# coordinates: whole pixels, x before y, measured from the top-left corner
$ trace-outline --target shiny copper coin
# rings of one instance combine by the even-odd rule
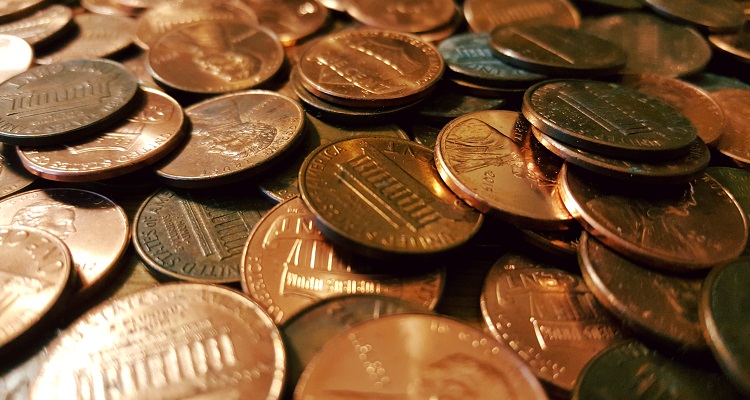
[[[157,174],[171,185],[190,188],[214,186],[239,180],[258,173],[273,164],[279,157],[293,148],[303,134],[304,120],[304,111],[298,103],[282,95],[265,91],[245,91],[212,98],[188,107],[185,112],[190,121],[192,129],[185,143],[158,166]]]
[[[708,167],[705,172],[725,188],[735,199],[745,214],[746,218],[750,218],[750,171],[737,168],[725,167]]]
[[[0,34],[0,82],[3,82],[12,77],[27,70],[31,65],[32,60],[34,56],[32,48],[27,42],[20,38],[12,35]]]
[[[731,379],[737,387],[742,389],[746,395],[750,395],[750,327],[746,322],[750,316],[749,311],[740,305],[749,303],[750,297],[746,289],[750,283],[750,259],[742,258],[712,270],[704,283],[700,306],[700,318],[703,331],[711,349],[727,377]]]
[[[544,390],[528,368],[509,351],[501,347],[492,337],[458,321],[438,316],[409,314],[387,316],[358,325],[329,342],[307,367],[294,393],[294,400],[367,398],[372,399],[475,399],[479,400],[502,399],[547,399]]]
[[[0,263],[0,350],[4,353],[11,349],[7,347],[38,323],[55,305],[65,293],[71,279],[72,263],[69,250],[62,240],[47,232],[35,228],[2,224],[0,228],[0,252],[2,256]]]
[[[747,241],[747,226],[741,210],[730,194],[717,182],[706,174],[688,183],[677,185],[655,187],[645,190],[591,176],[580,170],[569,167],[563,169],[560,180],[561,196],[567,207],[585,228],[606,245],[626,256],[650,266],[670,271],[683,272],[705,270],[737,257],[743,250]]]
[[[441,77],[444,67],[443,59],[434,47],[409,35],[393,32],[366,30],[351,30],[328,36],[308,47],[300,57],[299,70],[301,81],[306,88],[316,95],[328,101],[352,107],[368,107],[391,106],[410,103],[423,96]]]
[[[113,123],[112,119],[127,115],[138,88],[136,78],[120,64],[106,60],[80,60],[33,68],[10,79],[0,85],[0,95],[4,100],[0,105],[0,141],[17,145],[51,145],[84,137],[91,134],[92,129],[97,129]]]
[[[102,195],[85,190],[65,188],[55,188],[29,191],[0,200],[0,224],[38,228],[49,232],[61,239],[69,248],[82,285],[79,291],[89,291],[98,289],[103,285],[127,248],[129,235],[129,224],[127,216],[121,207]]]
[[[145,201],[136,215],[133,233],[133,243],[136,250],[157,277],[169,280],[178,280],[202,283],[227,283],[240,281],[241,254],[250,233],[272,206],[270,202],[255,191],[244,193],[233,191],[229,193],[181,193],[161,188]]]
[[[445,268],[436,268],[424,273],[408,273],[400,275],[384,273],[380,262],[353,259],[327,241],[313,223],[314,217],[299,198],[295,197],[280,204],[268,213],[251,234],[242,256],[242,289],[251,295],[278,324],[282,324],[305,307],[323,299],[350,294],[376,294],[403,299],[424,309],[433,309],[439,299],[445,279]]]
[[[489,32],[498,26],[521,24],[548,24],[565,27],[576,28],[580,25],[580,13],[568,0],[466,0],[464,7],[464,13],[471,30],[475,32]]]
[[[154,78],[170,87],[184,91],[196,93],[222,93],[251,88],[264,82],[278,71],[284,60],[283,48],[277,37],[268,29],[243,21],[205,21],[171,30],[150,46],[147,68]]]
[[[725,131],[716,146],[721,153],[738,161],[745,163],[750,163],[750,123],[748,119],[750,116],[750,90],[740,89],[724,89],[712,93],[711,96],[719,105],[724,112],[727,119],[727,123]]]
[[[483,317],[493,336],[519,356],[548,388],[553,393],[570,394],[583,367],[598,353],[623,337],[620,326],[598,302],[581,278],[547,264],[538,262],[528,257],[510,252],[498,260],[490,270],[485,280],[481,303]]]
[[[33,183],[36,178],[27,171],[22,165],[17,155],[14,147],[8,145],[0,144],[0,198],[5,197],[19,191]]]
[[[241,294],[223,287],[195,284],[172,284],[137,292],[115,300],[111,300],[90,311],[64,331],[49,347],[49,355],[31,389],[30,398],[34,400],[57,398],[82,399],[115,394],[121,399],[140,399],[147,398],[170,399],[207,398],[278,399],[284,376],[284,352],[279,331],[257,305]]]
[[[735,0],[713,0],[709,1],[701,0],[643,0],[655,12],[673,19],[695,25],[708,31],[717,32],[736,31],[740,29],[745,21],[743,10]]]
[[[454,14],[455,6],[452,0],[404,0],[390,1],[385,4],[376,0],[348,0],[346,6],[346,12],[356,20],[368,26],[385,30],[409,33],[425,32],[449,23]]]
[[[615,84],[596,81],[570,79],[545,81],[530,88],[524,95],[522,111],[525,117],[536,127],[549,136],[571,146],[608,156],[624,159],[664,159],[686,154],[696,137],[696,129],[684,115],[669,105],[629,88]]]
[[[708,36],[708,39],[712,46],[720,52],[727,55],[740,62],[745,63],[750,63],[750,32],[748,32],[748,28],[743,28],[740,32],[727,34],[716,34]]]
[[[405,140],[385,138],[361,138],[337,142],[319,148],[307,158],[300,171],[299,183],[302,199],[315,216],[317,226],[327,238],[344,245],[357,252],[385,257],[400,255],[426,255],[447,251],[465,243],[478,231],[483,219],[481,214],[464,204],[442,183],[434,165],[434,156],[432,150]]]
[[[562,163],[560,159],[532,140],[529,123],[518,112],[508,111],[479,111],[454,119],[441,130],[435,148],[435,163],[442,179],[453,192],[471,206],[484,213],[493,214],[509,222],[525,228],[552,229],[564,228],[574,220],[560,199],[556,189],[557,179]]]
[[[45,65],[73,60],[103,58],[123,50],[132,44],[136,23],[128,17],[91,14],[79,14],[73,18],[78,30],[73,38],[57,47],[38,55],[35,61],[39,64]]]
[[[698,316],[698,308],[702,279],[698,278],[670,275],[650,270],[619,255],[585,232],[579,241],[579,261],[583,277],[592,292],[602,305],[645,338],[670,348],[689,351],[706,349],[706,342],[701,334]]]
[[[73,16],[72,10],[68,7],[61,5],[54,4],[42,9],[27,17],[16,21],[10,22],[0,25],[0,33],[17,36],[27,41],[30,45],[40,47],[53,41],[70,27]]]
[[[160,91],[144,88],[144,95],[129,118],[107,132],[81,141],[69,143],[63,146],[53,146],[33,148],[21,147],[17,150],[22,163],[31,172],[46,179],[65,182],[82,182],[113,178],[132,172],[143,167],[154,163],[165,156],[181,143],[185,135],[183,128],[184,117],[181,106],[173,99]]]
[[[0,6],[0,22],[11,21],[27,15],[39,8],[45,3],[44,0],[5,0]]]
[[[464,20],[462,12],[457,8],[455,8],[452,16],[448,23],[440,26],[432,30],[423,32],[416,33],[414,34],[423,41],[436,44],[449,37],[455,33],[458,29],[462,27]]]
[[[645,5],[642,0],[579,0],[575,2],[585,8],[587,5],[603,9],[614,11],[627,11],[638,10],[644,7]]]
[[[309,36],[323,27],[327,20],[329,10],[316,0],[283,0],[270,2],[262,0],[243,0],[258,16],[259,24],[273,31],[284,46],[292,46],[299,40]]]
[[[710,145],[716,143],[724,130],[725,122],[725,115],[719,106],[706,91],[684,81],[653,74],[626,74],[617,82],[622,85],[633,88],[651,97],[661,100],[682,112],[696,128],[696,133],[705,143]]]

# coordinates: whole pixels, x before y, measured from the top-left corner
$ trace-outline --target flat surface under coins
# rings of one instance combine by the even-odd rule
[[[497,26],[516,24],[549,24],[577,29],[580,23],[580,13],[568,0],[467,0],[464,5],[464,13],[471,30],[475,32],[489,32]]]
[[[46,44],[46,42],[53,40],[69,26],[73,17],[73,12],[69,7],[55,4],[42,9],[27,17],[19,20],[0,25],[0,33],[17,36],[25,40],[33,46]]]
[[[715,100],[724,111],[727,121],[726,129],[716,146],[720,152],[736,160],[746,163],[750,163],[750,90],[740,89],[724,89],[711,93],[711,97]]]
[[[31,389],[31,400],[43,400],[57,398],[93,398],[101,393],[112,393],[116,390],[120,399],[249,398],[267,400],[278,399],[284,373],[284,353],[279,332],[257,305],[241,294],[222,287],[191,284],[172,284],[138,292],[117,300],[109,301],[94,309],[73,324],[50,345],[49,355]]]
[[[307,158],[300,172],[300,189],[303,200],[316,217],[316,223],[326,237],[346,246],[357,252],[385,257],[397,255],[427,255],[449,250],[467,242],[478,230],[483,220],[481,214],[461,202],[441,181],[435,168],[433,151],[407,140],[383,138],[361,138],[337,142],[318,149]],[[367,220],[368,224],[360,224],[361,220]]]
[[[448,23],[454,14],[455,6],[452,0],[397,0],[384,3],[377,0],[347,0],[346,12],[355,19],[371,27],[387,30],[408,33],[425,32],[439,27]]]
[[[445,277],[445,269],[436,266],[425,272],[396,271],[400,274],[390,274],[382,270],[380,262],[368,261],[348,256],[325,239],[313,222],[314,217],[299,198],[295,197],[280,204],[270,211],[257,226],[248,240],[242,258],[242,289],[251,295],[277,323],[281,324],[305,307],[323,299],[349,294],[378,294],[401,299],[426,310],[434,308],[441,294]]]

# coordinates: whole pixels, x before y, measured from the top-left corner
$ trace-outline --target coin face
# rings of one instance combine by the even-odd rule
[[[708,167],[705,172],[725,188],[735,199],[744,213],[746,217],[750,216],[750,172],[744,169],[725,167]]]
[[[729,0],[713,0],[709,1],[701,0],[679,0],[675,1],[659,0],[643,0],[654,11],[667,17],[689,23],[714,32],[738,31],[741,28],[745,20],[743,11],[737,1]]]
[[[33,46],[40,46],[54,39],[69,27],[73,17],[73,13],[70,8],[62,5],[53,4],[36,12],[28,17],[15,21],[0,25],[0,33],[16,36],[23,39]]]
[[[137,214],[133,235],[133,242],[136,250],[149,267],[161,278],[202,283],[220,283],[239,282],[241,254],[251,231],[273,205],[258,193],[179,193],[166,189],[160,189],[144,202]]]
[[[17,145],[51,145],[83,137],[92,134],[91,130],[102,125],[111,124],[113,120],[130,111],[129,107],[138,89],[137,81],[133,75],[118,63],[106,60],[78,60],[33,68],[10,79],[0,85],[0,97],[5,100],[0,105],[0,141]]]
[[[350,257],[326,240],[313,223],[314,218],[299,198],[295,197],[280,204],[267,214],[251,234],[242,257],[242,289],[251,295],[279,325],[304,308],[323,299],[350,294],[376,294],[398,298],[426,309],[433,309],[438,301],[445,278],[445,269],[432,267],[428,272],[397,275],[382,272],[381,263]]]
[[[329,342],[307,367],[294,393],[294,400],[371,398],[458,399],[547,399],[546,394],[531,372],[515,355],[503,348],[490,336],[460,322],[445,317],[413,314],[385,316],[359,325]]]
[[[31,389],[30,399],[69,398],[84,398],[106,393],[116,393],[119,399],[157,398],[162,399],[211,398],[229,398],[278,399],[284,375],[284,352],[279,332],[257,305],[241,294],[222,287],[196,284],[172,284],[138,292],[116,300],[112,300],[90,311],[68,328],[50,345],[49,355]]]
[[[33,183],[35,179],[34,175],[29,174],[27,170],[23,167],[14,151],[14,147],[2,144],[0,144],[0,198],[4,197],[19,191]]]
[[[459,200],[441,181],[434,165],[434,156],[432,150],[405,140],[384,138],[363,138],[341,141],[319,148],[307,158],[300,172],[299,182],[302,199],[315,215],[317,225],[326,237],[361,253],[385,257],[399,255],[422,255],[439,253],[461,245],[474,235],[481,225],[482,215]]]
[[[316,0],[285,0],[272,2],[260,0],[243,0],[258,16],[259,24],[274,32],[285,46],[292,46],[299,40],[311,35],[325,25],[328,15],[328,9]]]
[[[719,105],[722,109],[727,119],[727,124],[724,132],[716,146],[721,153],[741,162],[750,163],[750,136],[749,138],[750,127],[747,118],[750,114],[750,110],[747,108],[750,104],[750,90],[740,89],[724,89],[712,93],[711,96]]]
[[[285,96],[266,91],[245,91],[212,98],[184,109],[192,128],[185,143],[158,166],[157,174],[171,185],[179,187],[208,187],[239,180],[256,173],[268,167],[280,156],[294,147],[302,136],[304,125],[304,111],[298,103]]]
[[[176,101],[161,91],[143,88],[144,95],[128,119],[105,133],[61,146],[49,146],[34,148],[20,147],[18,152],[22,162],[29,171],[46,179],[67,182],[79,182],[101,180],[123,175],[154,163],[166,155],[179,145],[185,135],[183,128],[184,115],[180,106]]]
[[[549,24],[572,28],[577,28],[580,24],[580,14],[572,4],[566,0],[467,0],[464,5],[464,13],[471,30],[475,32],[491,32],[496,26],[516,24]]]
[[[449,23],[454,13],[455,6],[452,0],[405,0],[391,1],[386,4],[373,0],[347,0],[346,12],[355,19],[371,27],[392,31],[414,33],[432,30]]]

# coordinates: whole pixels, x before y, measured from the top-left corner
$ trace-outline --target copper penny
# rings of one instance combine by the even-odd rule
[[[19,191],[33,183],[36,177],[30,174],[22,165],[15,151],[15,147],[7,145],[0,144],[0,198],[2,198]]]
[[[425,42],[436,44],[449,37],[455,33],[458,29],[462,27],[464,20],[462,12],[457,8],[455,8],[452,16],[448,23],[429,31],[415,33],[415,35]]]
[[[454,119],[441,130],[435,148],[435,163],[442,179],[452,191],[471,206],[484,213],[493,214],[509,222],[525,228],[552,229],[564,228],[574,220],[560,199],[556,189],[557,179],[562,161],[532,139],[530,126],[520,113],[511,111],[479,111]]]
[[[144,88],[144,95],[129,118],[105,133],[61,146],[51,146],[35,148],[20,147],[18,151],[21,161],[30,172],[46,179],[65,182],[82,182],[113,178],[129,173],[154,163],[165,156],[181,143],[185,135],[183,128],[184,115],[180,106],[175,100],[160,91]]]
[[[82,8],[96,14],[128,17],[132,15],[130,11],[120,6],[116,0],[80,0],[80,4]]]
[[[44,0],[5,0],[0,7],[0,22],[12,21],[29,14],[35,10],[43,6],[45,2]]]
[[[302,136],[304,124],[304,111],[298,103],[284,96],[272,92],[255,90],[240,92],[212,98],[188,107],[185,112],[190,121],[192,129],[185,143],[158,166],[157,174],[171,185],[179,187],[209,187],[236,181],[258,173],[271,165],[282,155],[292,149]]]
[[[404,0],[390,1],[385,4],[376,0],[348,0],[346,4],[346,12],[356,20],[368,26],[385,30],[410,33],[424,32],[432,30],[449,23],[454,15],[455,5],[452,0]]]
[[[690,82],[710,93],[725,89],[750,89],[750,85],[736,78],[707,72],[704,72],[691,78]]]
[[[712,46],[720,52],[728,55],[738,61],[744,63],[750,63],[750,32],[747,28],[743,28],[740,32],[727,34],[716,34],[708,36],[708,39]]]
[[[133,232],[133,243],[136,250],[157,277],[169,280],[178,280],[202,283],[227,283],[240,281],[241,254],[251,232],[273,205],[256,191],[221,193],[181,193],[162,188],[144,201],[136,216]]]
[[[34,56],[31,46],[24,40],[16,36],[4,34],[0,34],[0,82],[3,82],[14,76],[27,70],[31,65],[32,60]]]
[[[492,337],[461,322],[441,316],[403,314],[383,317],[358,325],[329,342],[307,367],[295,389],[294,400],[367,398],[418,399],[547,399],[545,392],[530,370],[511,352],[503,348]]]
[[[266,215],[251,234],[242,256],[242,289],[251,295],[278,324],[282,324],[305,307],[323,299],[350,294],[377,294],[401,299],[425,309],[433,309],[439,299],[445,279],[445,268],[435,268],[423,273],[394,274],[382,272],[382,263],[351,257],[327,241],[313,223],[314,217],[299,198],[295,197],[278,205]]]
[[[15,21],[0,25],[0,33],[17,36],[25,40],[33,46],[40,47],[56,40],[60,34],[64,33],[71,25],[73,14],[72,10],[68,7],[61,5],[53,4],[36,12],[28,17]]]
[[[483,220],[482,215],[459,200],[442,182],[434,165],[434,156],[432,150],[406,140],[385,138],[361,138],[336,142],[319,148],[307,158],[300,171],[299,182],[302,199],[316,217],[316,224],[326,237],[357,252],[385,257],[400,255],[426,255],[446,251],[464,244],[477,232]]]
[[[434,47],[409,35],[393,32],[366,30],[352,30],[330,35],[308,47],[300,57],[299,70],[301,80],[307,89],[328,101],[352,107],[367,107],[390,106],[409,103],[425,95],[428,89],[438,82],[443,73],[444,65],[442,57]]]
[[[93,129],[98,129],[113,122],[130,111],[138,86],[135,77],[120,64],[106,60],[78,60],[33,68],[10,79],[0,85],[0,98],[5,99],[0,105],[0,141],[17,145],[51,145],[84,137],[91,134]]]
[[[75,268],[83,285],[78,291],[91,291],[100,288],[113,270],[127,248],[129,235],[129,224],[127,216],[122,208],[107,198],[94,192],[69,188],[55,188],[29,191],[0,200],[0,224],[4,225],[25,226],[37,228],[50,232],[62,240],[70,250]]]
[[[568,0],[466,0],[464,7],[464,13],[472,32],[489,32],[496,27],[514,24],[548,24],[565,27],[576,28],[580,25],[580,13]]]
[[[653,11],[679,21],[688,23],[713,32],[732,31],[736,31],[740,29],[745,21],[743,10],[735,0],[643,0]]]
[[[316,0],[279,0],[271,2],[262,0],[243,0],[257,15],[259,24],[273,31],[284,46],[292,46],[299,40],[306,38],[323,27],[328,19],[328,9]]]
[[[74,22],[78,29],[74,37],[57,47],[36,56],[36,63],[44,65],[72,60],[103,58],[123,50],[132,44],[136,25],[135,21],[126,17],[94,14],[79,14],[74,17]]]
[[[688,183],[676,185],[652,187],[645,190],[618,182],[607,181],[570,167],[564,168],[560,178],[561,196],[567,207],[585,228],[605,244],[626,256],[655,268],[679,272],[694,272],[708,269],[737,257],[743,250],[747,241],[747,226],[741,210],[732,196],[714,179],[705,174]]]
[[[222,93],[251,88],[264,82],[278,71],[284,60],[284,51],[277,37],[268,29],[243,21],[204,21],[195,24],[179,27],[166,33],[150,47],[147,68],[154,78],[172,88],[195,93]]]
[[[727,124],[724,132],[716,146],[721,153],[743,163],[750,163],[750,123],[747,121],[750,116],[750,90],[740,89],[724,89],[712,93],[711,96],[719,105],[724,112],[727,119]]]
[[[57,398],[79,399],[112,396],[123,399],[149,398],[168,399],[206,398],[279,399],[284,373],[284,352],[279,331],[257,305],[242,294],[222,287],[196,284],[171,284],[134,293],[105,303],[90,311],[64,331],[49,347],[49,355],[31,389],[30,398],[34,400]]]
[[[750,218],[750,171],[738,168],[724,167],[708,167],[705,172],[725,188],[735,199],[745,214],[746,218]]]
[[[486,277],[481,299],[481,306],[483,317],[493,336],[517,354],[552,392],[569,395],[573,388],[577,378],[586,363],[598,353],[623,337],[620,326],[599,303],[581,278],[547,264],[538,262],[526,256],[510,253],[499,259],[493,266]]]

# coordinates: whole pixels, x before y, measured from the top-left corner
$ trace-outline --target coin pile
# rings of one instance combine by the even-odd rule
[[[230,398],[253,399],[463,399],[740,398],[750,396],[748,309],[748,216],[750,211],[749,76],[741,66],[749,60],[742,3],[729,0],[467,0],[460,5],[448,0],[279,0],[74,0],[59,4],[20,0],[0,5],[0,54],[0,108],[0,399],[141,399]]]

